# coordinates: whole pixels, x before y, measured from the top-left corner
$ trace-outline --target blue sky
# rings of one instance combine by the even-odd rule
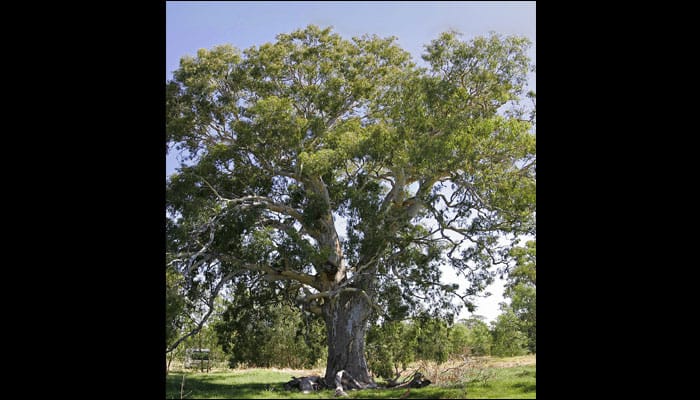
[[[399,45],[412,54],[415,61],[420,63],[423,47],[442,32],[452,29],[462,32],[464,40],[493,31],[502,34],[513,34],[528,37],[533,43],[530,53],[531,60],[536,61],[535,1],[515,2],[500,1],[492,2],[443,2],[439,1],[419,2],[364,2],[326,2],[322,1],[304,2],[287,1],[279,2],[263,1],[257,2],[237,1],[233,2],[166,2],[166,79],[172,79],[172,74],[178,67],[180,58],[186,55],[195,55],[197,50],[221,44],[230,44],[242,50],[251,46],[274,41],[277,34],[286,33],[313,23],[322,27],[333,26],[335,32],[348,39],[367,33],[382,36],[396,36]],[[494,295],[478,302],[479,307],[475,314],[484,315],[490,322],[499,314],[498,303],[502,301],[502,284],[498,282],[487,289]],[[174,151],[166,158],[166,174],[172,174],[178,164]],[[536,89],[533,75],[529,81],[531,88]],[[460,317],[468,317],[466,310]]]

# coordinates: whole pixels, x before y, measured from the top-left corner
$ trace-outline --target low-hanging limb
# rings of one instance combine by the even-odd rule
[[[223,277],[219,283],[215,287],[211,295],[207,304],[208,307],[208,311],[190,332],[181,337],[168,347],[166,349],[166,354],[171,352],[180,345],[179,344],[189,337],[190,337],[198,333],[206,322],[212,313],[214,309],[214,303],[217,296],[220,290],[224,284],[234,277],[236,273],[230,273]]]

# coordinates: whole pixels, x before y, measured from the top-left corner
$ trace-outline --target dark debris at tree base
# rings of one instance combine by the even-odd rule
[[[353,390],[369,388],[387,389],[394,388],[421,388],[429,385],[431,381],[427,379],[419,372],[414,373],[410,378],[401,383],[397,383],[396,381],[390,380],[388,385],[383,386],[379,385],[369,385],[365,387],[358,387],[352,382],[356,382],[346,371],[342,371],[346,376],[339,375],[342,377],[341,386],[335,386],[336,391],[335,396],[348,396],[343,390]],[[284,390],[299,390],[304,393],[308,393],[324,389],[333,389],[333,387],[326,385],[322,378],[317,375],[298,377],[292,376],[292,379],[284,384]]]
[[[324,385],[320,376],[310,376],[297,378],[293,376],[291,380],[284,384],[284,390],[290,390],[297,389],[303,391],[301,392],[307,393],[325,388],[325,383]]]

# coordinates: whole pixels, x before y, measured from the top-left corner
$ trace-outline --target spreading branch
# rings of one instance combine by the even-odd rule
[[[207,302],[208,310],[207,312],[192,330],[178,339],[172,344],[166,348],[166,354],[171,352],[179,346],[179,344],[188,338],[198,333],[214,311],[214,303],[220,291],[224,284],[231,280],[237,273],[229,273],[223,277],[215,287],[211,293]]]

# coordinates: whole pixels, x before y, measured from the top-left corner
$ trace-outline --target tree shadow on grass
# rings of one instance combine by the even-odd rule
[[[375,399],[395,399],[399,398],[414,399],[427,399],[450,398],[462,398],[465,392],[464,388],[449,388],[434,386],[435,387],[411,388],[409,392],[406,388],[367,389],[359,391],[349,391],[350,398]],[[333,397],[334,393],[330,391],[329,398]]]
[[[184,397],[191,398],[195,396],[204,397],[241,398],[264,396],[267,388],[277,386],[264,383],[239,383],[235,384],[216,382],[221,377],[213,376],[199,376],[195,379],[189,379],[186,375],[183,393]],[[174,374],[168,376],[166,383],[166,398],[171,399],[180,399],[182,378],[182,374]],[[275,390],[280,390],[276,387]]]
[[[324,390],[305,395],[298,391],[285,391],[282,383],[231,383],[221,382],[221,376],[211,375],[213,376],[198,376],[194,379],[186,375],[183,394],[185,398],[192,398],[196,397],[203,398],[334,398],[334,390]],[[347,391],[351,398],[384,399],[395,399],[404,396],[409,399],[432,398],[463,398],[468,391],[461,384],[448,387],[432,386],[422,388],[412,388],[408,394],[406,388],[380,389],[367,389],[359,391]],[[166,386],[166,399],[180,399],[180,387],[182,380],[182,374],[172,374],[167,377]],[[534,390],[534,385],[520,389],[526,392]],[[268,391],[271,387],[275,391]],[[516,384],[517,387],[525,384]]]
[[[512,385],[513,388],[519,388],[521,391],[526,393],[531,392],[536,392],[536,384],[528,383],[517,383]]]
[[[216,375],[191,377],[186,374],[183,394],[185,398],[224,398],[228,399],[247,398],[333,398],[334,394],[334,390],[328,390],[316,392],[311,392],[314,394],[303,394],[297,390],[287,391],[283,389],[284,382],[252,383],[237,383],[221,382],[222,377]],[[180,386],[182,382],[182,374],[172,374],[167,377],[166,386],[166,398],[171,399],[180,399]]]

